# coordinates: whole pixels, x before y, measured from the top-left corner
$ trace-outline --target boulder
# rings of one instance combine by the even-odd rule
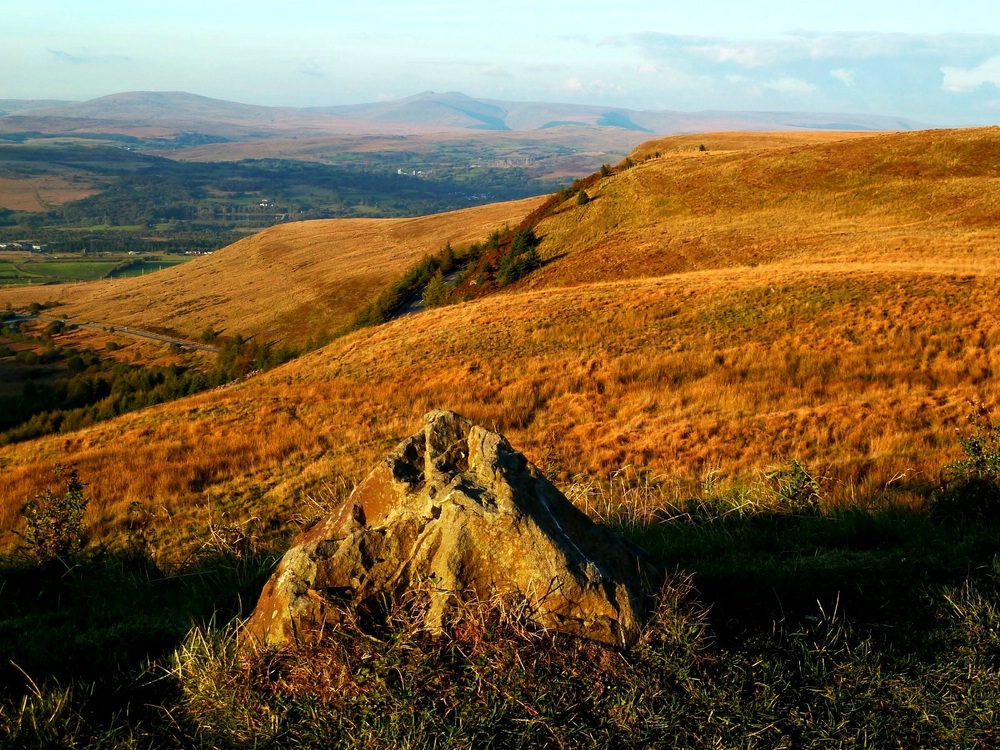
[[[245,627],[245,639],[276,648],[313,640],[349,613],[379,614],[394,603],[419,599],[426,627],[440,632],[468,601],[513,600],[525,607],[533,621],[546,628],[616,645],[633,644],[663,575],[642,550],[590,520],[500,435],[447,410],[427,413],[423,429],[403,442],[367,476],[343,505],[305,532],[282,559]]]

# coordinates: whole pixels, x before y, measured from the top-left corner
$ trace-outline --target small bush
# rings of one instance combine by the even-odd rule
[[[26,502],[21,511],[25,521],[25,532],[21,535],[27,547],[28,553],[42,564],[56,560],[69,561],[81,552],[86,542],[83,520],[88,501],[84,493],[84,485],[79,479],[75,469],[56,469],[57,476],[65,476],[65,489],[60,495],[47,488],[33,499]]]
[[[931,497],[932,513],[938,518],[964,518],[978,520],[1000,518],[1000,424],[993,424],[989,411],[982,404],[974,404],[975,411],[970,419],[974,425],[973,434],[958,438],[965,457],[944,466],[942,486]]]
[[[16,359],[20,362],[28,366],[37,366],[40,362],[40,357],[36,352],[29,350],[24,350],[17,352]]]
[[[450,291],[447,283],[444,279],[440,269],[428,282],[422,296],[422,300],[425,307],[429,309],[445,304],[449,291]]]
[[[590,202],[590,198],[585,190],[580,190],[577,196],[577,205],[585,205]]]
[[[793,512],[810,514],[819,512],[821,508],[822,496],[822,488],[818,481],[798,460],[792,459],[781,469],[768,473],[765,478],[770,483],[776,499],[782,508]]]

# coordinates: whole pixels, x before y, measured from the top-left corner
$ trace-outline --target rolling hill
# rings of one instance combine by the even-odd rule
[[[475,98],[458,92],[425,92],[402,100],[355,105],[316,108],[312,111],[385,123],[404,122],[466,129],[524,131],[564,126],[607,127],[649,134],[725,131],[814,130],[824,128],[839,130],[912,130],[923,126],[911,121],[893,117],[841,114],[717,111],[690,113],[671,111],[643,111],[587,105],[540,102],[515,102]]]
[[[227,388],[139,412],[74,433],[3,448],[1,527],[11,528],[21,499],[35,491],[56,464],[72,460],[94,492],[91,522],[105,539],[120,533],[131,501],[153,508],[166,546],[191,545],[204,532],[211,513],[237,519],[257,514],[271,530],[283,529],[312,503],[337,498],[430,407],[452,408],[504,432],[534,460],[589,504],[598,486],[636,480],[658,489],[664,501],[696,494],[705,483],[745,483],[790,459],[802,461],[822,478],[832,504],[888,493],[900,503],[921,503],[957,450],[955,429],[965,429],[971,403],[995,406],[1000,333],[997,220],[1000,216],[1000,129],[841,137],[831,134],[698,136],[699,151],[687,137],[650,142],[632,154],[636,166],[595,182],[586,206],[569,199],[537,224],[545,267],[495,296],[427,312],[350,334],[295,361]],[[270,230],[182,271],[200,274],[211,268],[212,295],[236,300],[252,282],[257,302],[230,310],[247,331],[276,328],[269,305],[300,320],[302,308],[281,298],[333,299],[334,286],[300,278],[312,261],[308,225]],[[216,315],[195,286],[166,306],[149,279],[106,292],[67,291],[64,310],[107,319],[128,308],[145,324],[196,330]],[[343,312],[379,280],[357,267],[343,284]],[[414,225],[328,224],[323,231],[351,236],[357,249],[376,225],[410,232]],[[482,235],[453,226],[428,232],[428,244]],[[387,267],[423,253],[398,234]],[[329,271],[368,262],[362,252],[326,267]],[[303,267],[278,262],[293,252]]]
[[[358,135],[416,134],[454,130],[519,131],[543,130],[556,127],[594,127],[646,135],[723,130],[757,131],[830,129],[837,130],[910,130],[926,126],[905,119],[874,115],[711,111],[698,113],[663,111],[636,111],[618,108],[541,102],[512,102],[473,98],[457,92],[443,93],[427,92],[399,100],[356,105],[308,108],[267,107],[229,102],[182,92],[123,92],[88,101],[56,104],[41,101],[37,107],[18,101],[12,114],[0,116],[0,133],[94,134],[101,133],[160,138],[197,135],[218,139],[255,140],[279,137],[310,137],[350,133]]]
[[[2,298],[22,307],[33,301],[56,304],[56,312],[75,320],[96,321],[160,331],[193,340],[208,328],[231,335],[236,334],[297,345],[323,332],[330,333],[346,326],[355,312],[396,275],[423,256],[439,251],[446,243],[461,245],[484,239],[492,230],[517,223],[540,202],[539,197],[510,203],[495,204],[411,219],[323,220],[277,225],[210,255],[148,276],[93,284],[74,284],[3,290]]]

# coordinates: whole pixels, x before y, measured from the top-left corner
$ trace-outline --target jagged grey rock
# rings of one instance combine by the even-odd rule
[[[426,596],[425,624],[440,631],[463,600],[510,596],[521,601],[538,625],[616,645],[633,644],[663,575],[642,550],[591,521],[500,435],[447,410],[427,413],[423,429],[403,442],[375,468],[340,508],[309,529],[284,556],[246,625],[245,636],[256,643],[279,647],[315,639],[324,628],[335,627],[344,613],[360,609],[371,612],[406,595]]]

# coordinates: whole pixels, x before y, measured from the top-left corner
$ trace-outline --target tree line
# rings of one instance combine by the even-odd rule
[[[268,369],[291,359],[294,351],[248,340],[238,335],[217,342],[221,346],[215,361],[208,369],[179,364],[145,366],[123,363],[90,347],[81,350],[58,346],[55,339],[62,330],[62,321],[55,321],[40,335],[25,334],[16,323],[7,323],[0,330],[0,339],[45,347],[40,354],[32,349],[22,349],[15,354],[11,346],[0,344],[0,358],[13,357],[25,380],[20,395],[0,396],[0,444],[22,441],[58,432],[68,432],[142,408],[170,401],[231,382],[255,371]],[[114,341],[108,343],[108,352],[117,348]],[[55,377],[41,378],[54,371],[60,373]]]

